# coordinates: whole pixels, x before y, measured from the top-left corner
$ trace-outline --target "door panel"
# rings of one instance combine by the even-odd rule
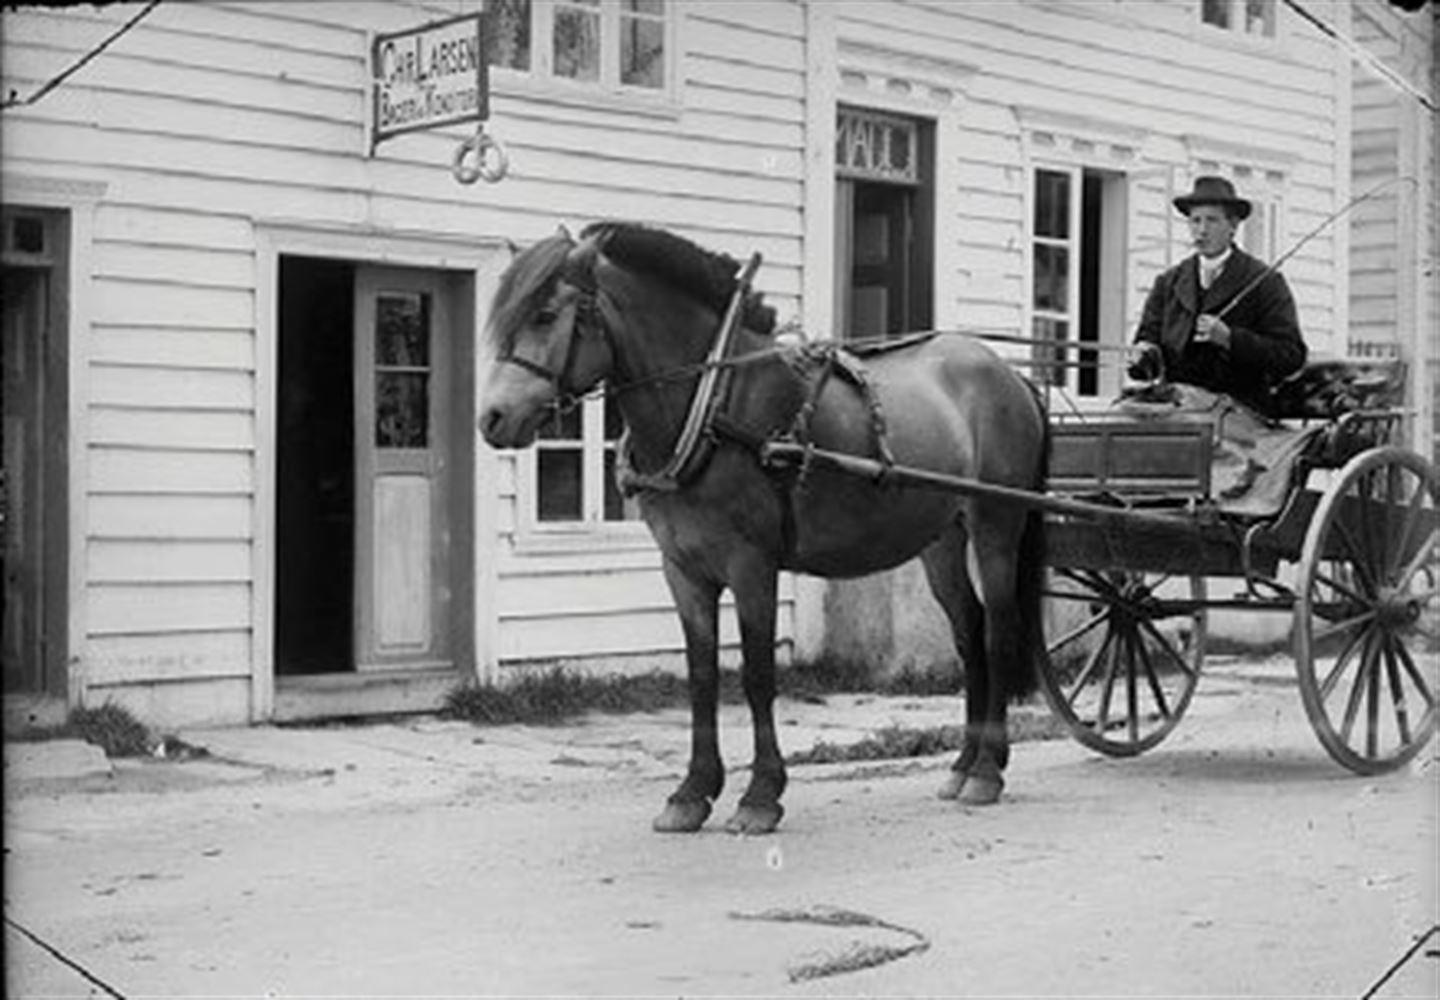
[[[6,269],[3,279],[3,466],[0,470],[0,521],[3,525],[3,675],[5,692],[39,692],[43,683],[42,605],[43,535],[43,459],[41,425],[46,380],[41,362],[41,347],[45,325],[46,284],[43,270]]]
[[[453,657],[449,628],[452,598],[450,550],[451,516],[449,505],[452,345],[456,335],[441,277],[432,272],[395,268],[360,267],[356,275],[356,357],[355,362],[357,511],[356,636],[357,670],[449,666]]]

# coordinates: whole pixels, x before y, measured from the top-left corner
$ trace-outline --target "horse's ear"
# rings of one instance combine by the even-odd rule
[[[562,223],[557,225],[557,235],[562,236],[568,242],[574,242],[572,235],[566,226]]]
[[[562,275],[567,282],[592,292],[596,286],[594,267],[599,254],[598,246],[593,239],[585,239],[574,246],[567,254],[562,270]]]

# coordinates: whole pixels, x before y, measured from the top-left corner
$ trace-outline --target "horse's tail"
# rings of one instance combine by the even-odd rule
[[[1043,600],[1046,546],[1044,512],[1033,507],[1027,515],[1019,546],[1017,569],[1017,603],[1021,624],[1019,663],[1009,674],[1009,689],[1007,693],[1013,702],[1025,701],[1038,691],[1038,670],[1045,640],[1043,624]],[[1039,495],[1047,491],[1051,446],[1051,435],[1047,409],[1038,389],[1026,380],[1035,398],[1041,429],[1041,445],[1031,489]]]

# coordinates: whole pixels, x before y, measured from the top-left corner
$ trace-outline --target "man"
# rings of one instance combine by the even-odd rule
[[[1135,340],[1146,351],[1130,369],[1131,378],[1154,378],[1162,372],[1169,381],[1187,383],[1230,396],[1263,413],[1268,413],[1271,388],[1301,367],[1307,357],[1294,300],[1283,276],[1233,244],[1238,225],[1251,214],[1251,203],[1239,197],[1226,178],[1203,176],[1196,179],[1192,192],[1174,199],[1174,205],[1188,220],[1195,253],[1159,276],[1147,299]],[[1164,368],[1156,371],[1156,350]]]

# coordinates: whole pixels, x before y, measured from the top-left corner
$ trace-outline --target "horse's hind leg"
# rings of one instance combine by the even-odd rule
[[[663,811],[652,823],[658,832],[694,832],[703,825],[723,787],[724,770],[719,751],[717,714],[719,693],[718,650],[718,612],[719,588],[705,581],[695,580],[667,558],[665,562],[665,576],[677,606],[685,638],[689,690],[692,718],[692,750],[687,773],[679,788],[669,797]]]
[[[977,596],[968,568],[966,555],[968,537],[963,525],[958,522],[923,553],[922,560],[931,590],[947,616],[957,651],[962,661],[965,684],[966,728],[962,749],[938,794],[943,799],[961,798],[979,756],[980,734],[984,731],[989,692],[989,676],[984,608]]]

